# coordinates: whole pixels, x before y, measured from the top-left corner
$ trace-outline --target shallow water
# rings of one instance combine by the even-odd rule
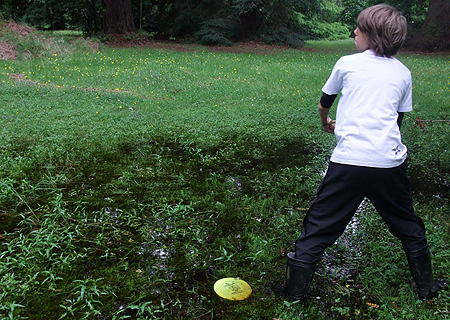
[[[132,270],[132,277],[120,280],[137,286],[133,289],[119,287],[112,309],[126,308],[130,295],[137,299],[142,295],[149,300],[170,305],[172,315],[185,316],[187,311],[173,302],[178,299],[182,305],[195,305],[204,312],[195,316],[200,319],[211,319],[211,309],[218,306],[224,310],[214,315],[214,319],[229,319],[233,313],[232,305],[216,297],[212,291],[212,285],[217,278],[231,275],[227,268],[231,265],[252,283],[255,291],[252,299],[276,299],[273,285],[282,286],[284,280],[285,256],[295,236],[284,232],[300,232],[301,220],[306,212],[304,204],[315,191],[311,190],[292,195],[289,182],[293,177],[290,168],[306,166],[312,153],[298,147],[301,141],[285,142],[276,152],[260,157],[253,156],[245,149],[229,158],[223,157],[228,143],[214,150],[203,150],[197,159],[188,148],[172,143],[157,146],[165,151],[156,157],[154,152],[144,152],[137,147],[126,149],[128,154],[138,159],[139,167],[132,168],[129,179],[123,173],[120,177],[115,170],[121,163],[120,157],[107,161],[103,158],[104,167],[85,167],[84,179],[64,188],[71,188],[66,200],[69,211],[84,200],[86,212],[101,213],[101,225],[92,224],[85,233],[86,239],[78,241],[79,249],[87,252],[85,260],[74,267],[73,274],[79,274],[85,279],[104,277],[106,269],[112,286],[124,285],[108,274],[124,273],[127,268]],[[358,314],[369,314],[374,310],[366,303],[378,303],[362,285],[361,272],[366,267],[364,243],[360,235],[377,231],[364,229],[361,218],[373,210],[367,202],[363,202],[343,234],[332,248],[326,251],[317,268],[316,275],[306,303],[318,307],[322,312],[338,319],[358,318]],[[444,202],[449,200],[449,186],[447,181],[425,181],[413,171],[411,179],[415,194],[437,198]],[[0,214],[0,233],[18,231],[21,218],[11,211]],[[280,204],[285,196],[302,199],[303,203]],[[177,203],[181,197],[201,204],[196,207]],[[205,163],[206,157],[219,157],[217,162]],[[170,203],[161,211],[155,210],[161,206],[161,202]],[[252,208],[260,203],[264,214]],[[270,252],[270,258],[258,256],[260,250],[266,255]],[[123,314],[133,316],[137,313],[129,310]],[[273,179],[267,184],[262,183],[266,177]],[[272,303],[283,303],[281,298]],[[270,183],[280,183],[274,187]],[[101,239],[94,244],[93,239]]]

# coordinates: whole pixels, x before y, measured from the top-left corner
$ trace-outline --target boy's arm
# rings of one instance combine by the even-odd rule
[[[324,131],[329,133],[333,133],[334,131],[334,125],[330,123],[332,120],[328,115],[331,107],[333,103],[337,96],[338,95],[330,95],[323,93],[323,94],[319,102],[318,109],[319,114],[321,119],[321,123]]]
[[[319,102],[318,106],[318,110],[320,117],[322,126],[326,126],[331,120],[332,119],[328,116],[329,112],[329,108],[327,108],[323,107],[320,101]]]
[[[318,109],[321,121],[322,127],[325,132],[332,133],[334,132],[334,125],[331,123],[332,119],[328,116],[329,112],[329,108],[327,108],[323,107],[320,101],[319,102]]]
[[[402,122],[404,116],[404,112],[398,112],[397,124],[400,130]]]

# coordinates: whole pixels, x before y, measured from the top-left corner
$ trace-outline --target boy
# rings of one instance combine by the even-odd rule
[[[406,37],[407,26],[406,19],[394,8],[383,3],[366,9],[361,12],[357,20],[358,27],[355,31],[355,45],[360,53],[342,57],[337,61],[328,80],[322,89],[323,93],[318,108],[323,130],[336,136],[337,144],[332,154],[327,172],[304,220],[302,233],[295,243],[295,252],[288,253],[286,291],[291,300],[301,299],[308,289],[313,277],[316,263],[327,247],[331,246],[342,233],[365,196],[372,202],[393,235],[399,238],[405,251],[413,277],[418,287],[419,299],[430,300],[445,286],[445,282],[435,282],[432,277],[431,260],[423,222],[414,212],[406,163],[407,149],[401,140],[400,128],[404,112],[412,111],[412,84],[410,71],[394,57]],[[336,123],[327,115],[339,91],[341,93],[336,114]]]

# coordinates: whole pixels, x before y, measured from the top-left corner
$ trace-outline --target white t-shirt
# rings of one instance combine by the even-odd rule
[[[342,57],[336,63],[328,80],[322,89],[324,93],[331,95],[341,93],[337,108],[335,133],[337,144],[331,156],[331,161],[336,163],[369,167],[386,168],[396,167],[404,162],[408,150],[401,140],[401,134],[397,124],[398,112],[408,112],[412,110],[412,85],[411,74],[408,68],[395,58],[389,58],[377,56],[370,49],[363,52]]]

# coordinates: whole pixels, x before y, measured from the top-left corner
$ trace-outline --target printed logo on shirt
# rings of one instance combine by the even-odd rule
[[[394,151],[395,156],[398,156],[401,152],[402,151],[399,147],[399,145],[398,145],[393,149],[391,150]]]

